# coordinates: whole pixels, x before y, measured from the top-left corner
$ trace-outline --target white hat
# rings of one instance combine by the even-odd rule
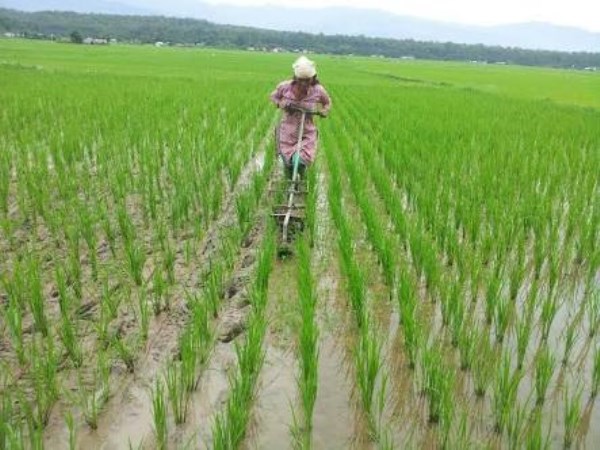
[[[316,72],[315,63],[304,56],[301,56],[296,60],[292,66],[294,71],[295,78],[311,78],[315,76]]]

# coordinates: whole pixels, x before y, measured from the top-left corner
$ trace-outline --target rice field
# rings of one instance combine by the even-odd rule
[[[329,119],[319,121],[320,145],[316,164],[309,170],[305,228],[292,258],[277,259],[277,230],[270,215],[283,175],[274,153],[273,130],[280,114],[267,100],[276,83],[288,77],[295,55],[199,49],[122,46],[92,47],[0,39],[0,449],[194,449],[198,448],[403,449],[513,449],[596,448],[600,440],[600,75],[559,70],[314,55],[320,76],[334,103]]]

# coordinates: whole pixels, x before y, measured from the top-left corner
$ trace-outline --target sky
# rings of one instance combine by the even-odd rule
[[[547,22],[559,25],[573,26],[593,31],[600,32],[600,0],[444,0],[204,0],[213,4],[257,5],[274,4],[278,6],[305,7],[346,6],[386,10],[401,15],[407,15],[448,22],[481,25],[493,25],[536,21]]]

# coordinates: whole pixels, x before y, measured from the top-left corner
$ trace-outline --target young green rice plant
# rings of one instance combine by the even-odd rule
[[[152,405],[154,425],[154,429],[156,440],[156,447],[160,450],[166,450],[168,443],[168,434],[167,413],[164,389],[161,380],[157,378],[155,382],[155,386],[152,393]]]
[[[547,390],[553,375],[556,361],[552,353],[547,345],[544,345],[542,350],[540,350],[536,358],[535,373],[536,404],[540,405],[544,405]]]
[[[110,377],[111,365],[104,351],[98,352],[97,364],[93,376],[93,381],[91,386],[86,386],[81,373],[78,374],[78,401],[85,423],[93,430],[98,429],[98,420],[100,412],[108,400],[110,393]]]
[[[68,260],[69,271],[68,278],[69,283],[72,288],[75,295],[75,298],[79,303],[83,297],[82,267],[80,261],[78,252],[73,251],[69,251]]]
[[[310,250],[308,240],[301,239],[298,244],[298,257],[299,261],[298,280],[298,287],[300,310],[302,321],[298,337],[298,343],[300,358],[300,374],[298,380],[300,395],[302,401],[304,422],[302,428],[309,444],[312,427],[312,421],[314,405],[316,400],[317,388],[318,353],[318,330],[315,318],[316,297],[313,278],[310,269]]]
[[[474,324],[470,322],[466,322],[462,328],[458,337],[458,347],[460,354],[460,366],[461,370],[468,370],[472,368],[476,357],[477,345],[477,333],[474,328]]]
[[[400,311],[400,321],[403,330],[405,347],[408,356],[409,366],[411,369],[415,369],[418,352],[420,347],[421,327],[418,321],[416,308],[417,306],[416,295],[414,291],[411,279],[406,272],[401,271],[399,278],[399,286],[397,290],[399,311]]]
[[[188,344],[182,343],[182,357],[184,361],[186,352],[194,353],[195,357],[195,361],[199,369],[203,369],[209,358],[213,347],[213,343],[215,338],[214,331],[211,327],[210,320],[210,311],[208,306],[203,302],[198,302],[193,310],[193,330],[189,335]],[[197,386],[197,382],[189,387],[195,390]],[[185,349],[186,345],[190,349]]]
[[[508,418],[507,428],[508,440],[508,447],[512,450],[518,450],[522,448],[521,439],[524,433],[526,424],[526,407],[517,404]]]
[[[123,362],[127,368],[130,373],[134,372],[135,367],[134,363],[135,359],[133,352],[131,348],[129,348],[129,344],[125,343],[119,336],[113,338],[112,344],[119,357]]]
[[[453,286],[449,306],[449,322],[451,334],[451,342],[454,347],[458,347],[460,336],[463,332],[465,313],[465,301],[462,288],[459,281]]]
[[[116,255],[116,231],[112,224],[110,216],[106,207],[102,207],[100,214],[100,221],[101,227],[107,242],[112,256],[115,257]]]
[[[8,389],[7,391],[4,384],[4,380],[2,385],[3,392],[0,398],[0,449],[5,450],[11,447],[7,447],[8,437],[10,432],[9,428],[13,422],[13,400],[12,395]]]
[[[582,392],[581,389],[577,389],[575,393],[571,395],[569,391],[569,387],[566,387],[564,394],[564,437],[563,442],[564,448],[569,448],[573,445],[582,416],[581,403]]]
[[[76,322],[65,310],[64,314],[61,310],[61,325],[59,331],[60,338],[75,368],[80,367],[83,361],[83,353],[80,341],[77,335],[76,326]]]
[[[139,312],[140,332],[142,340],[146,341],[148,337],[149,329],[150,314],[149,309],[146,292],[144,288],[141,288],[138,293],[138,308]]]
[[[18,297],[9,294],[8,304],[4,307],[0,309],[1,316],[10,334],[11,342],[20,365],[25,365],[26,361],[26,355],[23,334],[22,313],[22,309],[18,302]]]
[[[118,309],[120,305],[120,297],[114,293],[109,284],[108,277],[102,282],[101,298],[101,302],[103,307],[105,307],[108,313],[108,317],[111,319],[116,319],[118,316]]]
[[[545,438],[543,434],[543,418],[542,413],[539,409],[535,409],[527,429],[523,436],[523,446],[521,447],[527,450],[546,450],[550,448],[550,429],[549,429]]]
[[[485,295],[485,317],[488,324],[492,323],[494,317],[494,313],[497,308],[496,306],[499,300],[502,286],[500,275],[501,270],[497,268],[494,274],[491,275],[491,279],[489,280]]]
[[[597,334],[600,327],[600,289],[592,289],[588,301],[585,303],[587,311],[589,333],[589,337],[592,338]]]
[[[125,250],[128,269],[136,285],[141,286],[143,282],[143,269],[146,259],[146,254],[141,245],[132,239],[125,241]]]
[[[424,392],[427,397],[429,406],[429,421],[433,423],[441,423],[448,427],[451,421],[454,409],[453,398],[454,376],[454,372],[448,369],[443,362],[441,353],[442,349],[438,346],[433,346],[426,349],[423,355],[423,378]]]
[[[59,359],[55,349],[55,338],[50,333],[43,339],[35,339],[30,343],[31,355],[30,359],[31,365],[30,370],[35,402],[35,408],[33,417],[38,427],[43,428],[46,424],[51,410],[59,395],[58,378],[57,379]]]
[[[533,328],[533,316],[535,308],[535,294],[528,296],[524,314],[518,322],[515,328],[516,336],[517,364],[517,369],[522,369],[529,344]]]
[[[594,353],[593,360],[592,374],[591,381],[592,379],[591,388],[591,397],[594,398],[596,397],[600,388],[600,346],[597,346]]]
[[[215,263],[211,262],[211,268],[206,281],[205,298],[210,310],[212,316],[216,318],[219,312],[224,284],[223,267],[221,263]]]
[[[370,434],[375,437],[378,435],[375,417],[373,409],[374,403],[374,397],[377,377],[381,369],[381,353],[382,347],[377,335],[372,326],[372,323],[366,312],[362,321],[363,325],[360,329],[358,343],[354,355],[355,365],[357,373],[357,382],[360,394],[361,403],[369,424]]]
[[[186,380],[190,377],[189,370],[189,365],[184,366],[182,363],[173,361],[167,367],[166,377],[167,393],[176,424],[180,424],[184,423],[187,417],[188,405],[189,404],[190,392],[187,388],[188,381]],[[193,380],[194,372],[192,372],[191,376]]]
[[[90,212],[86,206],[82,205],[78,208],[79,228],[81,230],[81,234],[88,248],[88,253],[91,266],[92,278],[96,281],[98,272],[97,263],[97,255],[96,250],[97,242],[96,233],[94,228],[96,219]]]
[[[541,332],[543,341],[547,339],[554,319],[558,310],[559,305],[558,302],[558,295],[550,293],[543,302],[540,316],[542,332]]]
[[[472,372],[476,397],[484,397],[486,392],[490,385],[494,376],[496,369],[496,355],[492,345],[488,334],[485,330],[481,330],[477,336],[476,355],[473,361]]]
[[[170,286],[174,285],[176,280],[175,273],[175,251],[171,245],[167,243],[167,245],[163,251],[163,266],[167,274],[167,281]]]
[[[575,317],[569,324],[566,329],[564,333],[564,351],[562,361],[562,365],[563,367],[567,366],[569,359],[571,353],[578,337],[579,318]]]
[[[505,336],[507,332],[513,313],[514,307],[514,303],[509,299],[507,297],[501,296],[497,301],[495,305],[494,314],[494,320],[496,340],[500,343],[503,342]]]
[[[163,277],[162,270],[156,269],[153,274],[152,291],[152,301],[153,311],[156,317],[161,313],[162,310],[163,296],[165,300],[165,310],[169,309],[168,308],[167,295],[166,291],[167,289],[166,281]]]
[[[505,430],[513,410],[518,391],[518,387],[522,377],[522,372],[517,369],[511,372],[511,360],[510,355],[507,351],[503,355],[498,372],[494,380],[492,400],[492,408],[495,420],[495,430],[500,434]]]
[[[224,450],[238,447],[244,438],[246,427],[250,417],[250,411],[249,404],[254,395],[255,384],[260,368],[264,361],[264,351],[261,344],[266,328],[266,322],[262,314],[258,314],[253,311],[251,314],[250,323],[245,343],[241,345],[236,344],[236,351],[238,359],[238,370],[235,376],[230,379],[231,386],[229,399],[225,408],[216,418],[213,428],[213,444],[215,449]],[[255,299],[255,303],[260,304],[263,300]]]
[[[30,289],[28,299],[36,330],[42,333],[42,335],[47,336],[48,332],[48,324],[45,311],[45,301],[43,293],[42,283],[39,262],[31,254],[28,262],[27,279],[27,283]]]
[[[67,428],[69,435],[69,450],[76,450],[77,435],[77,431],[75,425],[73,415],[71,411],[67,411],[64,417]]]

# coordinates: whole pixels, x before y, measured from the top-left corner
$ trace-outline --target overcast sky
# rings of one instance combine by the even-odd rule
[[[274,4],[279,6],[302,7],[351,6],[362,8],[375,8],[389,11],[402,15],[408,15],[444,21],[482,25],[490,25],[534,21],[542,21],[562,25],[574,26],[600,32],[600,0],[495,0],[491,1],[481,0],[275,0],[204,0],[213,4],[259,5]]]

